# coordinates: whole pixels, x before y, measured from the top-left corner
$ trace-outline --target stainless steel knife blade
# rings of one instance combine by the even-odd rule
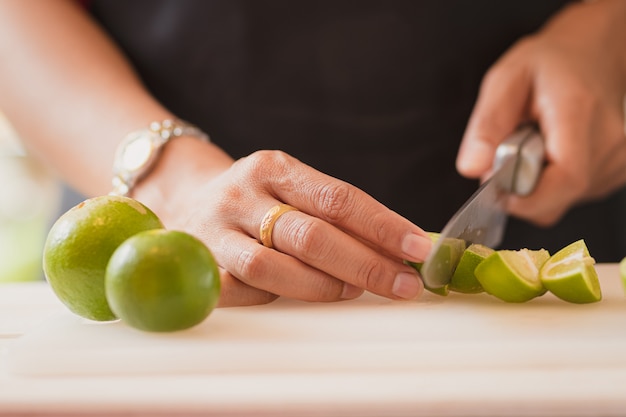
[[[438,239],[434,244],[430,254],[422,266],[420,272],[426,287],[434,289],[441,288],[450,282],[464,248],[471,243],[479,243],[495,249],[501,243],[506,227],[507,219],[506,206],[508,198],[511,194],[526,195],[532,192],[541,173],[544,159],[544,145],[542,137],[534,125],[528,125],[519,129],[497,148],[493,166],[493,173],[463,205],[453,216],[442,230]]]

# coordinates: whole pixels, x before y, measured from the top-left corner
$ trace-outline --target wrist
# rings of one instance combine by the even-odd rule
[[[186,207],[192,196],[208,182],[228,169],[235,161],[222,150],[214,144],[189,136],[180,136],[164,147],[153,167],[141,180],[136,183],[132,196],[152,209],[168,227],[174,227],[184,222]]]

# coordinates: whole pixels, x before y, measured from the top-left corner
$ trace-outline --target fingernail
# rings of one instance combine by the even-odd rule
[[[415,275],[410,273],[404,272],[400,272],[396,277],[393,284],[392,289],[392,293],[397,296],[401,298],[408,299],[413,299],[419,296],[423,289],[423,285],[420,279]]]
[[[406,236],[405,237],[402,243],[402,249],[403,253],[407,256],[408,260],[415,261],[424,261],[430,252],[432,245],[432,241],[430,237],[411,233]]]
[[[358,287],[348,283],[344,283],[342,292],[340,296],[341,299],[353,299],[358,297],[362,294],[364,290]]]

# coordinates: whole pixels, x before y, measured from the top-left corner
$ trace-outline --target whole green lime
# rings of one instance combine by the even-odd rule
[[[168,332],[186,329],[201,323],[211,312],[217,304],[220,293],[220,279],[218,267],[209,249],[198,239],[184,232],[172,230],[150,230],[133,236],[120,245],[112,255],[106,270],[105,286],[107,298],[113,312],[127,324],[141,330],[157,332]]]
[[[85,200],[64,213],[53,225],[48,234],[44,248],[43,259],[43,267],[46,278],[52,289],[63,303],[73,312],[88,319],[100,321],[114,320],[116,317],[109,307],[105,296],[104,281],[106,267],[110,257],[116,248],[129,237],[141,231],[164,227],[159,218],[147,207],[132,198],[105,195]]]

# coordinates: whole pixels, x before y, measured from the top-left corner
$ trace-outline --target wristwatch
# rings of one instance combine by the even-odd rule
[[[119,145],[116,151],[113,168],[113,189],[110,194],[128,196],[137,182],[151,170],[163,148],[171,139],[181,136],[192,136],[203,140],[210,141],[209,136],[197,127],[183,121],[167,119],[163,121],[150,123],[149,127],[129,133]]]

